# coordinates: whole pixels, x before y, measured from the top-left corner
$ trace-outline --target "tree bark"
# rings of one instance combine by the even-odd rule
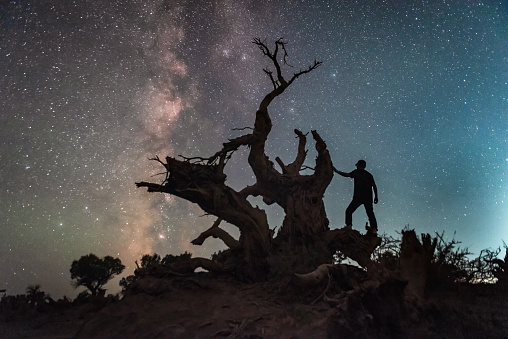
[[[202,245],[207,238],[211,236],[212,237],[221,239],[228,248],[234,250],[240,248],[241,246],[240,242],[235,239],[228,233],[220,228],[219,226],[221,219],[219,218],[210,229],[200,234],[199,237],[190,242],[194,245]]]
[[[168,172],[168,176],[164,184],[156,184],[144,182],[137,183],[137,187],[147,187],[149,192],[158,192],[171,194],[198,204],[205,212],[216,216],[238,227],[241,234],[239,243],[242,250],[241,254],[243,259],[247,263],[253,261],[253,272],[242,274],[255,276],[263,272],[256,272],[266,270],[266,258],[269,252],[272,233],[269,228],[265,212],[251,205],[247,200],[244,195],[225,185],[225,175],[217,169],[219,165],[210,165],[196,164],[185,161],[180,161],[167,156],[165,166]],[[226,236],[226,232],[222,231],[221,239],[227,239],[228,243],[232,244],[231,238]]]

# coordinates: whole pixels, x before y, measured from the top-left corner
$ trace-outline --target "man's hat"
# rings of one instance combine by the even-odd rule
[[[360,160],[354,165],[361,167],[361,168],[365,168],[366,167],[366,163],[365,160]]]

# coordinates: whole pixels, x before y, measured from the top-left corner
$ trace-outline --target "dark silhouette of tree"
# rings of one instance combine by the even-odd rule
[[[73,260],[70,271],[71,275],[71,279],[77,280],[73,283],[75,287],[84,286],[90,290],[92,296],[96,296],[99,293],[104,291],[102,288],[113,276],[122,273],[125,267],[119,258],[114,258],[110,256],[106,256],[102,259],[93,254],[90,254],[83,256],[78,260]]]
[[[266,143],[272,124],[268,109],[270,104],[300,77],[314,71],[321,65],[321,61],[315,61],[305,69],[301,69],[289,77],[283,74],[283,68],[292,67],[287,63],[288,55],[285,42],[279,38],[271,50],[264,41],[257,38],[252,41],[270,61],[273,68],[263,70],[270,80],[273,89],[261,99],[256,113],[252,132],[230,140],[223,144],[223,148],[210,157],[184,157],[180,160],[167,156],[164,161],[157,157],[153,159],[165,167],[166,177],[162,183],[137,182],[137,187],[146,187],[149,192],[168,193],[198,204],[205,212],[218,217],[214,224],[191,242],[195,245],[202,245],[209,236],[221,239],[229,249],[220,253],[217,260],[194,258],[172,265],[173,270],[183,273],[193,272],[198,266],[210,271],[232,272],[243,280],[257,280],[266,278],[269,272],[304,272],[315,269],[319,264],[332,262],[334,253],[338,251],[358,262],[362,267],[372,267],[371,254],[380,241],[376,234],[368,233],[364,236],[354,230],[339,229],[330,230],[323,200],[324,194],[333,177],[333,166],[326,144],[317,131],[311,131],[317,154],[314,167],[305,166],[307,135],[299,130],[294,130],[298,142],[297,155],[292,163],[286,164],[278,157],[274,158],[281,169],[277,171],[265,151]],[[255,183],[237,191],[227,185],[224,168],[234,152],[244,145],[249,148],[248,162],[256,178]],[[248,202],[248,196],[261,197],[266,204],[277,204],[285,211],[285,218],[275,237],[275,230],[269,227],[265,211]],[[239,228],[240,236],[237,240],[219,226],[223,220]],[[312,170],[313,174],[301,174],[304,169]]]
[[[41,304],[46,298],[46,293],[41,290],[41,286],[40,284],[37,284],[33,285],[29,285],[26,289],[26,293],[29,303],[35,306]]]

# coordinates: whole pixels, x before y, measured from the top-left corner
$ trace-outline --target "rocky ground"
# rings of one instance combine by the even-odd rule
[[[322,295],[326,285],[307,288],[294,286],[289,278],[264,283],[250,284],[240,283],[230,278],[201,273],[186,277],[158,278],[146,277],[134,284],[132,290],[121,300],[103,298],[81,304],[45,305],[20,312],[2,308],[0,316],[0,338],[504,338],[508,337],[508,295],[493,286],[479,285],[432,292],[425,300],[403,300],[400,293],[404,288],[404,283],[373,284],[345,292],[329,291],[327,296]]]

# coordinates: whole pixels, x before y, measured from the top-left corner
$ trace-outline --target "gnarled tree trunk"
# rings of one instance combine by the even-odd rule
[[[274,87],[262,100],[256,113],[253,131],[223,144],[223,149],[208,158],[184,158],[180,161],[168,156],[165,162],[155,157],[167,170],[166,180],[161,184],[143,182],[137,183],[137,187],[147,187],[149,192],[168,193],[198,204],[205,212],[217,216],[218,220],[212,227],[193,240],[193,244],[201,245],[209,236],[218,237],[229,247],[228,253],[221,255],[222,265],[213,265],[205,260],[195,260],[191,263],[180,265],[181,271],[192,270],[198,266],[214,270],[230,271],[232,266],[240,277],[250,280],[263,279],[271,267],[272,272],[298,271],[304,273],[314,269],[321,264],[330,263],[336,250],[342,250],[367,268],[370,263],[370,255],[378,242],[376,236],[361,243],[356,250],[350,239],[363,239],[359,233],[343,243],[341,235],[347,237],[352,230],[330,231],[323,200],[324,194],[333,177],[333,167],[326,144],[316,131],[312,131],[317,155],[314,173],[309,175],[300,175],[306,156],[306,135],[295,129],[299,142],[296,159],[286,166],[279,158],[275,158],[282,171],[277,171],[265,152],[265,143],[273,125],[268,112],[269,104],[299,77],[316,69],[322,63],[316,61],[306,69],[296,73],[287,81],[281,72],[281,61],[286,65],[287,54],[285,44],[281,39],[277,40],[273,52],[259,39],[254,39],[254,43],[272,62],[275,72],[265,69]],[[233,153],[241,146],[250,146],[248,162],[256,178],[256,183],[237,192],[225,184],[224,166]],[[249,203],[248,196],[260,196],[267,205],[275,203],[283,208],[285,215],[282,226],[274,240],[274,232],[269,228],[265,212]],[[235,226],[240,230],[240,237],[237,241],[219,227],[221,219]]]

